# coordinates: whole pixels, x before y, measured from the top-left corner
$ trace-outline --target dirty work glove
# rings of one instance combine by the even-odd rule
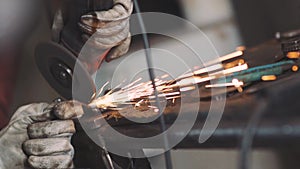
[[[73,148],[70,142],[71,137],[75,130],[74,124],[72,120],[68,120],[82,115],[83,113],[81,105],[77,102],[70,101],[68,102],[63,102],[56,105],[49,105],[45,103],[27,105],[19,108],[13,116],[7,127],[0,131],[0,169],[7,169],[42,168],[72,168]]]
[[[90,36],[93,35],[92,40],[95,45],[99,48],[104,49],[108,49],[112,48],[108,54],[106,58],[108,62],[121,56],[128,52],[131,40],[131,36],[129,30],[129,18],[133,10],[133,4],[131,0],[113,0],[114,4],[111,10],[103,11],[96,11],[82,16],[81,21],[79,25],[82,31],[83,31]]]

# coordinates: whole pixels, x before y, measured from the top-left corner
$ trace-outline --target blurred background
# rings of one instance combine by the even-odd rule
[[[236,47],[242,46],[252,47],[274,37],[276,32],[281,32],[300,28],[300,0],[281,0],[277,1],[267,0],[248,0],[244,1],[236,0],[140,0],[140,4],[143,11],[170,13],[187,19],[201,29],[209,38],[212,41],[220,55],[223,55],[235,51]],[[45,41],[50,39],[50,27],[44,10],[40,10],[41,14],[36,23],[35,29],[31,30],[30,35],[23,44],[23,49],[22,56],[18,58],[19,62],[17,73],[17,77],[11,109],[11,112],[15,111],[19,106],[34,102],[50,102],[59,96],[48,84],[39,72],[35,64],[34,57],[34,50],[36,45],[41,41]],[[232,169],[237,167],[237,150],[233,149],[217,150],[176,150],[172,151],[174,167],[180,169],[184,168],[187,169],[201,168],[208,169]],[[282,158],[283,153],[276,150],[264,149],[260,150],[254,150],[252,168],[257,169],[285,169],[286,159]],[[159,166],[161,159],[154,159],[154,165]]]

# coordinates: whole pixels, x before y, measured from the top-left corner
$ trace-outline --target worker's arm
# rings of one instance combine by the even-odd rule
[[[8,50],[2,49],[0,46],[0,130],[8,123],[10,115],[10,108],[12,100],[13,95],[13,91],[15,83],[17,70],[16,68],[17,64],[17,59],[18,59],[15,53]]]

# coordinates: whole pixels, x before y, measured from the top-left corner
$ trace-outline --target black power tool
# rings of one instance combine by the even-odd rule
[[[78,25],[82,15],[86,14],[92,11],[101,11],[110,9],[113,5],[113,0],[73,0],[69,1],[64,1],[60,8],[62,13],[63,25],[62,29],[58,32],[53,32],[59,34],[59,40],[40,43],[36,48],[35,58],[39,69],[43,76],[54,89],[62,96],[66,99],[76,99],[83,102],[87,102],[95,92],[95,86],[90,77],[90,75],[87,70],[88,65],[84,64],[77,64],[78,60],[77,58],[87,39],[83,32],[80,29]],[[79,76],[80,81],[75,90],[79,90],[82,94],[79,99],[72,96],[72,86],[72,81]],[[76,74],[73,74],[75,64],[80,66],[76,69]],[[56,19],[54,15],[50,18]]]

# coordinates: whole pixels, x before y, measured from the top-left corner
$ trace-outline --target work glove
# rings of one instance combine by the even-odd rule
[[[73,101],[69,101],[56,104],[49,105],[45,103],[27,105],[18,109],[11,119],[7,127],[0,131],[0,169],[7,169],[42,168],[72,168],[73,166],[72,158],[74,153],[73,148],[70,142],[71,137],[75,132],[74,122],[70,119],[78,117],[82,115],[83,111],[80,103]]]
[[[129,19],[131,14],[133,10],[133,4],[131,0],[113,0],[114,5],[111,10],[103,11],[96,11],[82,16],[81,21],[79,25],[82,31],[83,31],[90,36],[93,35],[92,40],[95,45],[99,48],[104,49],[111,49],[108,54],[106,58],[108,62],[121,56],[127,53],[129,49],[131,40],[131,35],[129,31]]]

